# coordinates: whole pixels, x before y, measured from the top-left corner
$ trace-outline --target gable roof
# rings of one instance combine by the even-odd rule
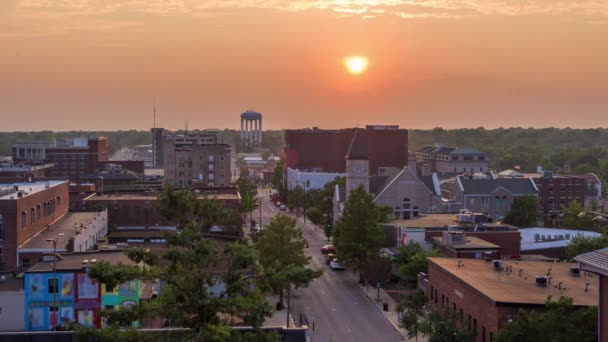
[[[487,179],[471,179],[470,177],[462,176],[457,176],[458,180],[462,187],[464,195],[491,195],[497,188],[501,187],[515,195],[536,195],[538,191],[530,178],[509,178]]]
[[[346,159],[369,159],[368,146],[367,141],[364,135],[360,134],[359,130],[356,130],[348,150],[346,155]]]
[[[603,249],[597,250],[582,254],[575,257],[575,260],[585,265],[590,266],[595,269],[604,272],[608,272],[608,247]]]

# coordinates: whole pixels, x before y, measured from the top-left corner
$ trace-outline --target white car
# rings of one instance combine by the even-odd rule
[[[286,210],[286,206],[283,204],[281,204],[279,209],[281,210],[279,211],[285,211]]]
[[[338,259],[334,259],[330,261],[329,266],[332,270],[336,271],[340,270],[344,270],[344,267],[339,263]]]

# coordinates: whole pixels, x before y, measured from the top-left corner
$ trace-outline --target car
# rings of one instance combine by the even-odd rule
[[[330,262],[335,258],[335,254],[331,253],[325,256],[325,263],[326,265],[330,265]]]
[[[332,245],[325,245],[321,247],[321,253],[324,255],[331,254],[329,253],[335,254],[336,251],[334,246]]]
[[[282,211],[285,211],[286,210],[286,206],[283,204],[281,204],[279,208],[281,212]]]
[[[332,270],[336,271],[340,270],[344,270],[344,267],[340,264],[339,260],[334,258],[334,259],[331,260],[329,266]]]

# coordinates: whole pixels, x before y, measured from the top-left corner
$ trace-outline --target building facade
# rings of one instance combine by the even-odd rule
[[[69,190],[68,181],[46,181],[42,182],[0,184],[0,271],[9,272],[17,271],[19,267],[17,256],[18,247],[59,219],[67,213],[69,205]]]
[[[368,125],[365,129],[355,128],[332,130],[324,130],[316,128],[311,129],[285,130],[284,160],[287,167],[300,170],[345,173],[346,169],[345,157],[357,130],[366,142],[369,161],[370,174],[376,174],[379,167],[396,167],[401,168],[407,164],[408,158],[408,131],[395,126]]]
[[[197,184],[203,184],[207,187],[222,187],[229,186],[232,181],[232,155],[233,151],[230,145],[217,143],[217,133],[208,133],[204,134],[196,134],[181,136],[176,135],[174,136],[165,135],[163,145],[164,153],[163,158],[164,180],[166,184],[177,187],[187,188]]]
[[[296,187],[301,187],[306,191],[314,189],[323,189],[325,185],[333,180],[338,177],[344,177],[346,173],[318,172],[310,172],[306,171],[287,168],[287,177],[288,181],[287,186],[288,190],[292,190]],[[272,176],[272,173],[269,174]]]
[[[21,141],[14,144],[12,149],[13,161],[17,163],[34,164],[45,164],[52,163],[51,177],[58,178],[67,178],[73,181],[79,181],[80,177],[95,172],[98,161],[109,161],[109,148],[108,139],[104,137],[97,138],[88,138],[56,139],[52,141]]]
[[[433,145],[428,145],[416,150],[416,161],[421,167],[426,164],[430,166],[431,170],[441,175],[471,172],[488,172],[488,158],[486,154],[476,149],[467,147],[453,147]]]

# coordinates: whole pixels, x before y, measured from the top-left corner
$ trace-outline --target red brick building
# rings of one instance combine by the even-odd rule
[[[51,177],[58,178],[68,178],[72,181],[78,181],[80,177],[95,172],[98,166],[99,161],[109,161],[109,148],[108,139],[104,137],[97,138],[86,138],[58,139],[51,141],[27,141],[17,142],[12,148],[13,160],[15,163],[38,164],[53,163],[54,165],[51,171]]]
[[[11,272],[18,270],[17,250],[20,245],[64,216],[68,210],[69,202],[68,181],[44,181],[43,182],[0,184],[0,271]]]
[[[316,128],[311,129],[285,130],[284,160],[288,168],[303,170],[321,170],[327,172],[345,172],[345,157],[357,129],[367,143],[370,173],[376,175],[378,167],[396,167],[401,168],[407,165],[408,157],[408,131],[397,126],[370,126],[363,129],[354,128],[334,130],[324,130]]]
[[[577,276],[570,270],[577,264],[559,263],[550,263],[534,261],[503,262],[498,263],[472,259],[429,258],[428,281],[424,286],[433,309],[438,310],[444,307],[451,309],[456,313],[461,325],[469,327],[477,332],[476,342],[492,342],[501,328],[516,318],[520,309],[530,310],[543,310],[548,296],[556,299],[562,296],[572,297],[575,306],[590,306],[597,305],[599,284],[598,277],[586,275],[581,272]],[[537,275],[542,279],[537,282]],[[550,273],[550,279],[545,276]]]

